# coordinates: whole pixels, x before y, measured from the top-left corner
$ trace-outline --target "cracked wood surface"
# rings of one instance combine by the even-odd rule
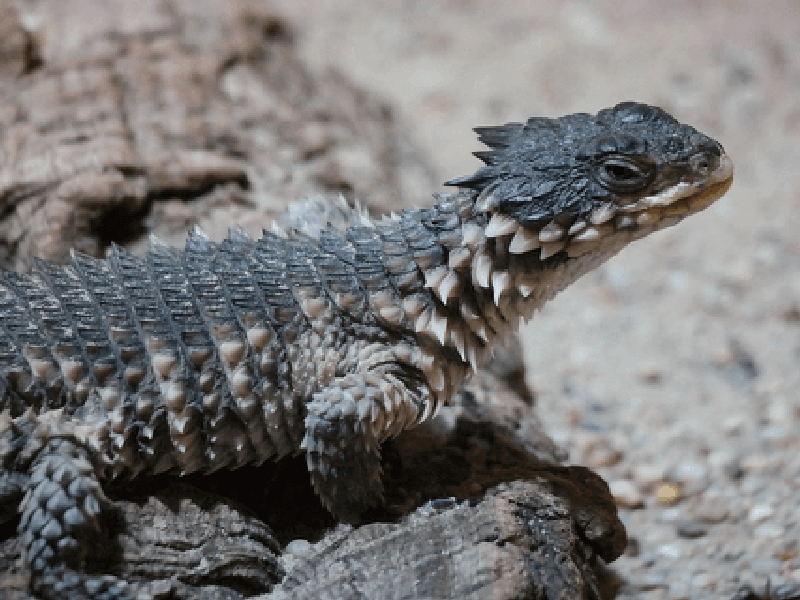
[[[290,201],[307,194],[345,192],[365,199],[379,211],[431,189],[430,173],[387,106],[334,72],[311,75],[294,54],[291,27],[264,5],[174,2],[137,4],[77,2],[56,4],[0,3],[0,54],[4,59],[0,68],[0,236],[5,266],[23,267],[32,255],[64,262],[71,247],[98,256],[114,241],[137,247],[149,231],[176,243],[194,222],[218,239],[232,222],[257,231]],[[121,490],[106,530],[118,537],[98,540],[101,556],[91,568],[103,573],[109,563],[119,575],[154,581],[155,596],[234,598],[266,590],[279,581],[287,565],[277,558],[280,546],[296,536],[317,539],[332,524],[304,482],[288,480],[297,490],[254,509],[276,530],[274,535],[246,509],[231,508],[228,497],[253,495],[241,472],[211,485],[210,494],[157,481],[138,490]],[[390,516],[397,518],[427,500],[455,495],[476,501],[493,485],[543,469],[536,457],[556,461],[561,455],[529,416],[531,398],[517,367],[506,372],[528,401],[513,400],[499,379],[481,379],[465,397],[467,407],[444,413],[428,434],[419,430],[388,453]],[[500,530],[499,540],[520,535],[520,523],[503,517],[514,502],[565,505],[545,483],[563,476],[541,473],[544,483],[520,483],[491,493],[489,499],[476,506],[421,513],[396,525],[334,532],[319,543],[320,553],[330,548],[325,540],[371,540],[380,548],[387,527],[413,544],[420,523],[460,515],[462,523],[447,525],[450,543],[473,544],[469,528],[479,525]],[[334,571],[342,556],[319,557],[312,552],[304,555],[304,568],[293,558],[294,579],[278,593],[296,595],[298,586],[337,585]],[[0,595],[26,598],[27,573],[20,566],[12,528],[6,526]],[[597,564],[583,561],[575,579],[557,580],[583,597],[596,597]],[[574,551],[573,561],[587,558],[580,527],[539,541]],[[523,544],[496,556],[506,573],[535,546],[532,530]],[[606,494],[601,517],[618,553],[621,528]],[[431,570],[423,585],[434,591],[454,582]],[[491,588],[494,593],[518,593],[525,578]],[[295,493],[311,508],[310,513],[288,507]],[[557,587],[537,587],[533,593],[543,598],[558,593]],[[305,583],[297,577],[312,565],[315,579]],[[281,514],[295,517],[289,528],[280,529]],[[495,550],[464,556],[485,561]],[[391,590],[391,577],[406,577],[401,568],[383,580]],[[491,587],[492,574],[486,571],[480,585]],[[433,461],[443,469],[434,471],[422,467]],[[478,539],[484,550],[498,541]],[[282,475],[266,472],[279,485]]]
[[[133,246],[151,231],[171,242],[181,241],[189,224],[198,223],[218,240],[232,222],[256,233],[291,200],[314,194],[356,194],[379,211],[430,186],[431,176],[386,103],[351,84],[332,69],[313,76],[295,56],[291,27],[264,3],[166,2],[143,3],[74,1],[45,4],[1,2],[0,56],[4,58],[0,72],[0,235],[3,264],[18,267],[31,255],[63,263],[71,248],[100,256],[112,241]]]

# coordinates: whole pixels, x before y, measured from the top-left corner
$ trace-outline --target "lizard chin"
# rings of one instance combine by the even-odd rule
[[[733,163],[726,153],[720,157],[718,167],[706,176],[693,183],[681,182],[662,191],[657,194],[644,197],[633,203],[618,208],[621,213],[641,213],[648,210],[659,211],[665,216],[675,216],[693,214],[704,209],[724,195],[732,183],[733,175]]]
[[[474,260],[473,265],[473,278],[491,293],[482,306],[489,313],[493,303],[508,320],[527,319],[560,291],[616,254],[631,242],[661,229],[675,225],[686,217],[705,209],[727,192],[733,180],[733,165],[729,157],[723,153],[716,169],[695,183],[680,182],[658,193],[624,206],[607,204],[582,217],[556,219],[536,227],[517,223],[505,215],[494,213],[484,231],[486,238],[493,239],[494,253],[509,256],[507,271],[494,271],[490,261]]]
[[[703,180],[694,184],[680,183],[656,195],[644,198],[632,205],[621,208],[620,212],[635,217],[637,224],[645,227],[632,239],[636,239],[653,231],[673,226],[689,216],[702,211],[718,200],[728,191],[733,181],[733,163],[727,155],[723,154],[720,158],[718,167]]]

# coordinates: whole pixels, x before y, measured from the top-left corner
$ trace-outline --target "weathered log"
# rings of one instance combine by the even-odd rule
[[[417,192],[432,186],[431,176],[387,104],[331,72],[312,76],[296,56],[291,27],[271,10],[255,3],[177,0],[166,13],[155,3],[67,1],[20,6],[0,1],[0,263],[20,268],[33,256],[63,261],[71,248],[99,256],[112,241],[137,247],[150,232],[175,243],[194,222],[218,239],[234,223],[256,232],[294,200],[307,195],[344,193],[358,197],[378,211],[422,198]],[[338,527],[310,490],[304,465],[294,461],[175,482],[156,478],[111,491],[115,506],[85,570],[149,582],[156,598],[237,598],[263,593],[270,597],[392,598],[463,597],[598,598],[602,565],[623,551],[625,536],[606,486],[585,469],[558,466],[565,456],[546,436],[533,415],[519,348],[512,348],[472,382],[436,420],[401,436],[384,451],[387,507],[370,514],[371,522],[358,528]],[[14,520],[0,530],[0,598],[27,598],[28,572],[20,565]]]

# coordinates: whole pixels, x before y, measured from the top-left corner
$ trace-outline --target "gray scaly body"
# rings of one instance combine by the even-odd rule
[[[462,190],[437,197],[437,205],[375,220],[351,210],[342,224],[307,210],[314,202],[301,203],[290,215],[288,233],[277,228],[254,241],[238,230],[217,244],[195,229],[182,252],[155,242],[143,258],[114,247],[105,260],[76,255],[68,267],[38,262],[30,275],[0,273],[0,516],[21,515],[19,531],[33,575],[33,589],[47,598],[129,598],[139,593],[133,586],[109,577],[88,577],[79,571],[87,537],[96,529],[104,501],[102,483],[114,478],[166,472],[181,474],[258,464],[304,450],[314,489],[334,516],[350,521],[381,500],[380,443],[433,415],[495,344],[558,292],[633,241],[703,209],[727,191],[733,168],[719,144],[656,108],[628,102],[594,115],[580,114],[476,130],[491,150],[477,154],[487,165],[473,175],[449,182]]]

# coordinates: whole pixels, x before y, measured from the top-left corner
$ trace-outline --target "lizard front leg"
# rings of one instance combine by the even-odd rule
[[[305,420],[306,432],[301,447],[306,450],[307,463],[313,486],[325,507],[336,517],[348,522],[356,522],[363,512],[383,502],[383,486],[381,481],[380,444],[386,439],[397,434],[427,417],[433,402],[430,390],[421,382],[410,388],[387,366],[376,369],[349,374],[335,379],[324,389],[312,397]]]
[[[147,594],[138,595],[130,585],[112,576],[90,576],[79,572],[91,537],[99,532],[98,517],[106,500],[87,451],[79,445],[67,439],[50,439],[30,466],[27,492],[20,505],[21,518],[18,530],[24,545],[25,558],[31,569],[34,592],[49,600],[92,600],[96,599],[127,600],[137,597],[148,598]]]

